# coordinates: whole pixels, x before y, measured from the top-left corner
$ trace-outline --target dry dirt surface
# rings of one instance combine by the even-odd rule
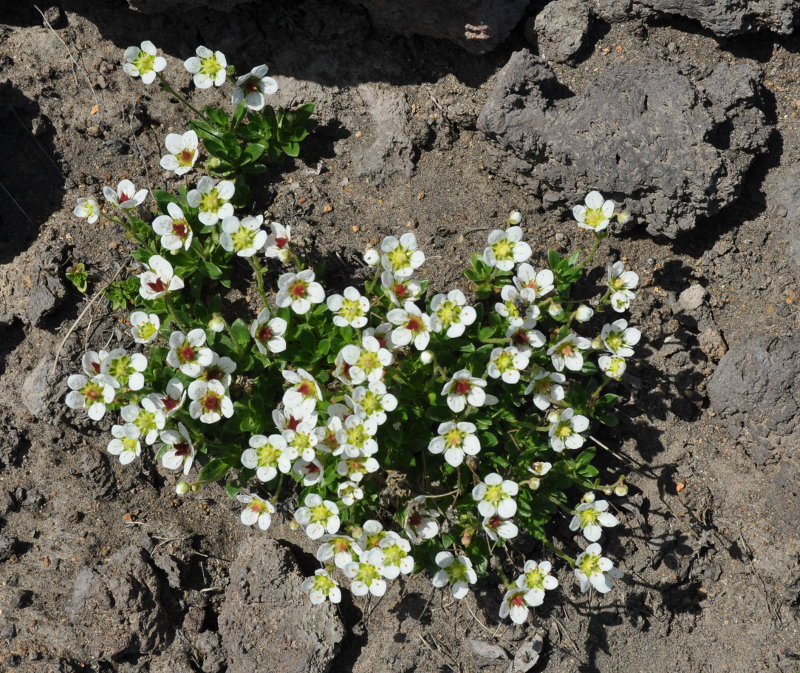
[[[65,0],[58,6],[40,5],[50,26],[30,3],[5,0],[0,9],[0,671],[79,672],[445,673],[541,671],[796,673],[800,659],[800,351],[798,347],[800,228],[800,34],[793,2],[699,3],[554,0],[510,3],[496,32],[488,20],[476,34],[500,43],[488,53],[443,39],[455,33],[426,14],[424,29],[375,19],[405,3],[276,0],[222,4],[230,13],[165,1],[131,9],[124,0]],[[316,101],[319,126],[297,159],[275,167],[256,191],[262,213],[290,225],[339,277],[385,234],[414,230],[427,254],[435,288],[459,284],[464,263],[512,208],[520,208],[536,262],[551,248],[564,251],[590,242],[570,221],[567,208],[596,186],[636,215],[628,229],[612,239],[600,262],[621,258],[643,278],[631,319],[645,335],[621,388],[620,426],[602,435],[609,470],[630,472],[631,496],[608,549],[627,576],[608,596],[581,595],[564,564],[556,564],[563,589],[523,627],[498,622],[498,579],[485,578],[463,602],[434,592],[425,574],[395,584],[380,602],[346,598],[340,607],[310,608],[299,590],[300,577],[314,570],[313,549],[303,535],[289,530],[285,511],[266,534],[239,524],[237,507],[217,485],[184,500],[174,497],[175,477],[156,467],[124,468],[105,451],[111,419],[95,424],[65,408],[66,380],[85,348],[124,341],[123,317],[96,300],[56,353],[88,300],[65,281],[65,270],[80,260],[91,270],[89,298],[116,273],[131,273],[130,245],[118,229],[73,218],[74,202],[126,177],[145,187],[173,189],[180,183],[157,167],[165,134],[184,130],[187,120],[174,101],[122,73],[122,50],[147,38],[164,51],[173,77],[189,81],[180,64],[200,43],[222,51],[243,71],[265,61],[281,87],[277,103]],[[474,12],[492,3],[471,2]]]

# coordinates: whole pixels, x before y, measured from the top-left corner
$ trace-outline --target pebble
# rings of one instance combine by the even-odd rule
[[[703,304],[708,294],[705,288],[699,284],[694,284],[680,293],[678,300],[680,308],[685,311],[690,311],[695,310]]]
[[[564,242],[566,239],[566,235],[561,232],[557,232],[554,237],[557,242]]]

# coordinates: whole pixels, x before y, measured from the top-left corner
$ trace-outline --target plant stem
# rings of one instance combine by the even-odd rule
[[[597,252],[599,248],[601,241],[607,236],[600,232],[595,232],[595,240],[593,245],[586,257],[578,264],[577,268],[582,268],[592,260]]]
[[[570,567],[575,567],[575,560],[567,554],[561,549],[552,543],[545,539],[541,539],[542,544],[552,551],[563,559],[569,563]]]
[[[271,499],[271,503],[274,505],[277,501],[279,497],[283,483],[284,478],[284,474],[282,471],[279,476],[279,480],[276,489],[275,493]]]
[[[263,303],[265,309],[268,307],[268,299],[264,289],[263,277],[264,269],[259,265],[254,256],[249,256],[248,260],[256,275],[257,289]]]

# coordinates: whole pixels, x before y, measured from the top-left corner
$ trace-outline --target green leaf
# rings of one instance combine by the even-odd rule
[[[241,490],[241,487],[239,483],[235,481],[227,481],[225,487],[226,493],[228,497],[232,499],[236,497]]]
[[[84,293],[88,290],[88,274],[84,262],[79,262],[74,264],[70,271],[66,272],[66,277],[75,287],[79,292]]]
[[[243,163],[253,163],[260,158],[266,149],[265,145],[258,143],[249,143],[244,150]]]
[[[206,106],[204,109],[206,116],[210,121],[222,130],[226,129],[228,125],[228,116],[223,110],[210,106]]]
[[[248,327],[239,317],[231,324],[230,328],[234,338],[240,350],[245,349],[251,343],[251,335]]]
[[[208,153],[215,157],[223,160],[228,159],[228,150],[226,144],[218,138],[213,136],[210,136],[203,139],[203,144]]]
[[[230,468],[229,464],[220,458],[213,458],[202,468],[199,474],[199,481],[206,483],[218,481],[220,479],[227,473]]]
[[[247,112],[247,103],[243,100],[237,107],[232,117],[231,122],[231,129],[239,125]]]
[[[298,157],[300,149],[299,143],[295,142],[290,142],[281,145],[281,148],[286,155],[292,157]]]
[[[205,260],[202,263],[208,277],[212,279],[218,279],[222,274],[222,270],[212,262]]]
[[[158,209],[161,213],[167,214],[167,204],[171,202],[180,204],[180,200],[171,193],[161,190],[152,190],[152,194]]]

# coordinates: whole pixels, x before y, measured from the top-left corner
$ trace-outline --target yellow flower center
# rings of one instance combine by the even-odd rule
[[[140,49],[139,53],[132,63],[138,70],[140,75],[142,75],[153,70],[155,59],[155,55],[149,54],[141,50]]]
[[[199,210],[205,212],[216,212],[221,208],[225,201],[220,197],[216,188],[213,188],[210,192],[206,193],[201,196]]]
[[[200,59],[200,68],[199,72],[206,75],[211,78],[214,79],[218,73],[222,70],[222,67],[215,55],[214,55]]]
[[[394,270],[397,271],[404,269],[410,266],[410,255],[408,250],[399,245],[395,249],[388,253],[387,256]]]
[[[271,443],[268,443],[256,450],[257,456],[257,463],[258,467],[268,467],[276,464],[281,455],[281,451],[275,448]]]
[[[339,314],[349,322],[363,316],[363,311],[362,311],[358,300],[344,299]]]
[[[331,515],[331,511],[324,504],[320,504],[310,508],[310,513],[311,521],[314,522],[319,523],[327,521]]]
[[[503,238],[492,246],[495,258],[498,260],[503,261],[513,260],[513,253],[514,247],[513,243],[506,238]]]

